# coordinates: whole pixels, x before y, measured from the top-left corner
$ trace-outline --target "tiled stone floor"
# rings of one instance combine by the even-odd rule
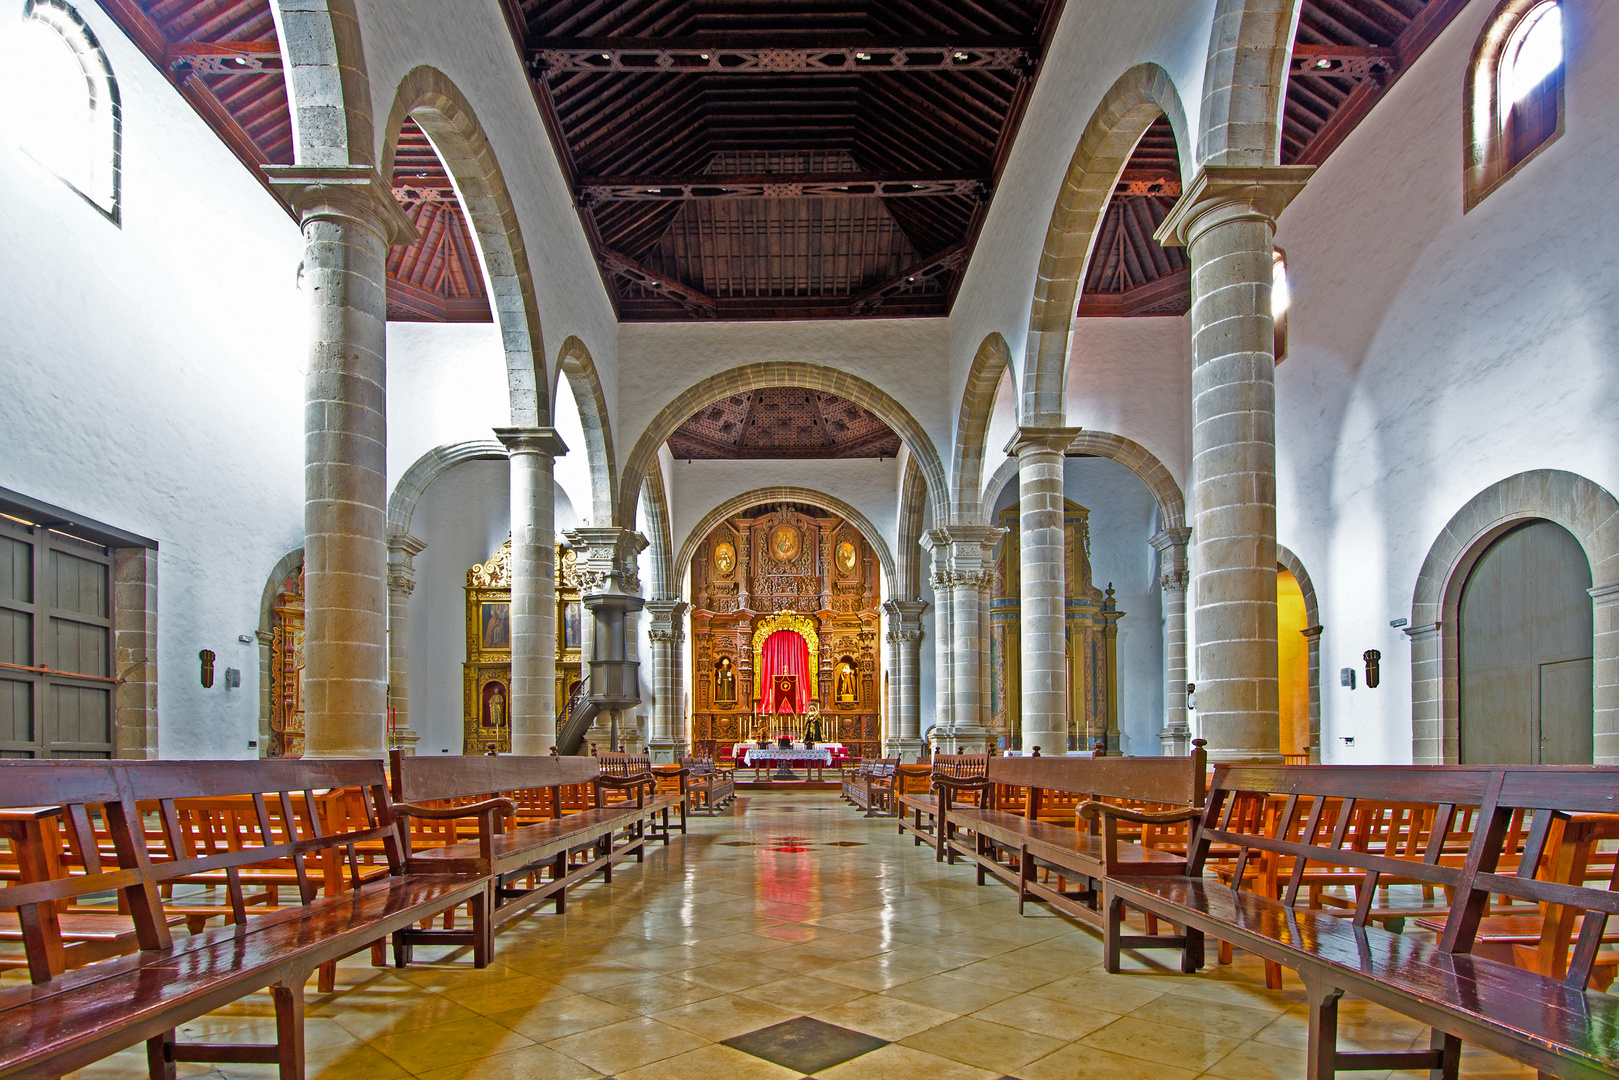
[[[693,818],[691,836],[651,850],[644,867],[626,863],[611,886],[595,882],[572,894],[568,915],[538,914],[500,936],[495,964],[478,972],[460,955],[419,948],[417,965],[403,971],[373,969],[364,955],[345,962],[334,994],[309,993],[307,1033],[310,1080],[598,1080],[797,1080],[803,1074],[721,1044],[802,1016],[874,1037],[886,1044],[815,1074],[821,1080],[1136,1080],[1299,1078],[1304,1075],[1302,992],[1291,973],[1282,992],[1265,990],[1260,964],[1239,952],[1236,964],[1189,977],[1134,956],[1127,975],[1106,975],[1095,935],[1055,917],[1019,917],[1010,890],[996,884],[978,887],[969,868],[941,866],[885,820],[865,820],[830,793],[767,793],[744,797],[717,819]],[[1344,1048],[1391,1050],[1426,1044],[1426,1030],[1394,1014],[1346,998],[1341,1009]],[[259,996],[188,1026],[182,1039],[266,1042],[275,1038],[269,999]],[[1462,1074],[1490,1078],[1534,1076],[1511,1061],[1468,1048]],[[74,1075],[90,1080],[136,1080],[146,1074],[137,1049]],[[180,1066],[181,1077],[273,1078],[273,1066]]]

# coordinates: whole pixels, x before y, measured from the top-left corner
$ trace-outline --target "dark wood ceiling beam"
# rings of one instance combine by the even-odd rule
[[[964,265],[967,257],[967,245],[955,244],[903,270],[875,286],[853,297],[849,305],[849,314],[857,315],[874,313],[893,297],[929,279],[945,276]]]
[[[718,312],[718,302],[712,297],[648,267],[624,255],[603,247],[599,257],[604,268],[627,279],[634,285],[681,304],[690,314],[703,317],[714,317]]]
[[[1034,63],[1038,44],[1028,38],[959,36],[931,39],[859,40],[847,35],[829,35],[813,43],[788,35],[730,34],[690,38],[552,38],[531,40],[527,54],[535,74],[570,72],[593,74],[639,73],[748,75],[906,73],[932,71],[1030,71]]]
[[[1156,309],[1175,307],[1175,301],[1184,301],[1185,306],[1178,311],[1164,311],[1163,314],[1184,314],[1190,303],[1190,268],[1185,266],[1175,272],[1121,292],[1084,292],[1076,309],[1076,317],[1123,317],[1138,316]]]
[[[1312,45],[1296,45],[1292,51],[1291,74],[1295,76],[1329,77],[1346,78],[1359,80],[1371,77],[1374,73],[1392,71],[1400,60],[1395,49],[1369,46]]]
[[[448,299],[389,274],[386,283],[386,295],[390,321],[415,321],[455,323],[493,322],[491,307],[486,298]]]
[[[188,70],[194,73],[220,75],[245,75],[251,73],[270,72],[281,73],[282,61],[278,41],[261,41],[189,42],[171,45],[165,49],[163,61],[165,66],[174,71]]]
[[[777,198],[902,198],[956,196],[978,200],[988,196],[987,176],[879,176],[843,173],[773,173],[767,174],[580,178],[578,190],[582,205],[593,206],[610,202],[687,201],[704,199]]]

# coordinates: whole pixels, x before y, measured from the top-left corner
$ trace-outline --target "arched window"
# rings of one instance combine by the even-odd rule
[[[1274,329],[1274,359],[1278,364],[1286,358],[1288,336],[1287,332],[1290,303],[1290,293],[1284,252],[1280,249],[1273,249],[1273,275],[1271,301]]]
[[[21,150],[80,193],[114,222],[118,220],[121,119],[117,86],[100,43],[75,10],[61,0],[27,0],[21,23],[8,27],[0,38],[0,91],[11,106],[0,125]]]
[[[1466,98],[1466,166],[1464,204],[1469,210],[1559,135],[1563,129],[1564,49],[1563,5],[1557,0],[1503,0],[1481,36],[1469,71]]]

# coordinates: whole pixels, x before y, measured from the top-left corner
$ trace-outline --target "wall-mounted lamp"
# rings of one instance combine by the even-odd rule
[[[1365,665],[1365,680],[1368,688],[1376,688],[1380,681],[1380,651],[1373,649],[1364,651],[1363,658]]]
[[[1356,686],[1356,670],[1350,667],[1341,668],[1340,677],[1340,682],[1343,687],[1353,690]]]
[[[226,668],[224,684],[226,690],[236,689],[240,687],[241,683],[241,674],[239,669],[235,668]]]
[[[1195,683],[1188,682],[1186,686],[1187,698],[1187,709],[1190,711],[1195,711]]]
[[[199,658],[201,665],[200,676],[202,688],[212,688],[214,681],[214,672],[215,652],[205,649],[199,652]]]

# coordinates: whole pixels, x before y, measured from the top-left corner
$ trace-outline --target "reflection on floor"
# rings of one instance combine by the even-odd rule
[[[372,969],[363,955],[344,963],[335,994],[310,993],[307,1032],[310,1080],[598,1080],[797,1080],[809,1073],[822,1080],[1076,1080],[1177,1080],[1199,1076],[1244,1080],[1303,1077],[1306,1031],[1296,977],[1280,992],[1265,990],[1261,965],[1239,952],[1235,964],[1186,977],[1134,956],[1128,975],[1105,975],[1095,935],[1055,917],[1018,917],[1011,892],[1001,885],[976,886],[968,868],[941,866],[885,820],[865,820],[828,793],[752,793],[716,819],[693,818],[692,835],[625,867],[610,887],[596,882],[571,895],[568,915],[537,914],[500,937],[495,964],[481,972],[448,951],[417,949],[418,964],[404,971]],[[1340,1011],[1345,1049],[1394,1050],[1426,1045],[1427,1032],[1409,1020],[1346,998]],[[182,1039],[263,1042],[275,1038],[269,1001],[261,996],[213,1015],[183,1031]],[[144,1078],[144,1053],[134,1049],[74,1075],[91,1080]],[[1466,1077],[1534,1077],[1513,1062],[1469,1048],[1462,1069]],[[180,1077],[274,1078],[274,1067],[180,1065]]]

